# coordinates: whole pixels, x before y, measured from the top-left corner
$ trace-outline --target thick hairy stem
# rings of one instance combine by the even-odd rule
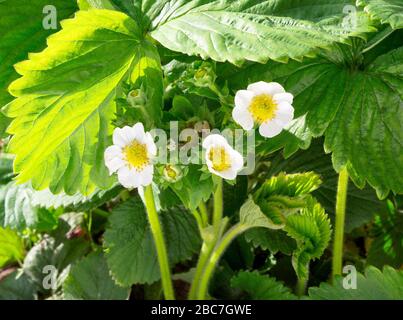
[[[209,217],[207,208],[205,204],[205,203],[202,202],[199,206],[200,214],[201,212],[201,217],[204,227],[206,227],[208,225],[209,221]]]
[[[148,218],[150,224],[151,230],[155,244],[160,269],[162,285],[165,299],[170,300],[174,300],[174,294],[171,277],[169,264],[168,259],[167,251],[164,239],[161,225],[157,211],[155,205],[154,197],[152,188],[151,184],[145,188],[145,199]]]
[[[216,231],[218,230],[223,214],[223,181],[221,177],[218,181],[215,193],[214,194],[214,204],[213,221],[213,225]]]
[[[228,220],[223,219],[218,227],[218,231],[213,233],[211,238],[205,235],[205,238],[202,246],[201,251],[199,258],[194,275],[188,298],[189,300],[193,300],[197,299],[197,294],[206,265],[218,240],[222,235],[227,225]]]
[[[208,288],[209,282],[213,274],[215,268],[220,258],[233,240],[239,235],[248,229],[248,227],[242,224],[238,224],[229,229],[228,231],[217,245],[206,264],[203,275],[201,279],[197,294],[197,299],[202,300],[207,299]]]
[[[333,250],[332,273],[333,277],[342,273],[343,250],[344,234],[345,216],[346,204],[348,185],[348,173],[346,168],[344,168],[340,171],[339,176],[337,193],[336,204],[336,219],[335,226],[334,243]]]

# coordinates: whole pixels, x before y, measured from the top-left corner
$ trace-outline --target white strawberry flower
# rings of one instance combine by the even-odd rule
[[[205,138],[202,145],[206,149],[205,158],[207,166],[210,172],[221,177],[225,179],[231,180],[235,179],[238,173],[243,167],[243,158],[241,154],[232,148],[224,137],[218,134],[212,134]]]
[[[153,139],[150,133],[144,131],[144,127],[142,123],[137,123],[132,127],[126,126],[122,128],[115,128],[113,135],[113,145],[106,149],[104,155],[105,162],[110,174],[117,173],[119,182],[126,188],[136,188],[149,185],[153,179],[154,168],[152,161],[157,153],[157,149]]]
[[[294,114],[294,109],[292,105],[293,101],[293,95],[285,91],[281,85],[275,82],[268,83],[261,81],[249,85],[247,90],[240,90],[236,93],[235,100],[235,107],[232,113],[233,118],[243,129],[248,131],[253,129],[255,123],[259,125],[259,132],[262,136],[270,138],[277,135],[293,120]]]

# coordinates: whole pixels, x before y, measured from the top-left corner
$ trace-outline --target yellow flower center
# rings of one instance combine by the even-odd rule
[[[134,140],[130,145],[126,146],[123,150],[123,152],[126,158],[127,162],[134,168],[139,171],[143,169],[146,165],[148,165],[150,161],[149,160],[147,148],[146,144],[141,143],[137,140]]]
[[[261,124],[265,122],[274,118],[278,107],[277,103],[274,101],[272,96],[267,94],[263,94],[254,97],[251,102],[249,109],[250,112],[257,123]]]
[[[230,156],[227,152],[224,147],[212,147],[209,152],[208,157],[209,159],[212,163],[212,168],[217,171],[220,172],[224,171],[230,168],[231,166],[231,161]]]

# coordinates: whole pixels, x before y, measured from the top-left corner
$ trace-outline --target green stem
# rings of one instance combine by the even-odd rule
[[[298,297],[300,297],[304,295],[306,290],[306,286],[307,282],[306,279],[302,278],[298,280],[296,288],[296,293]]]
[[[97,208],[92,211],[92,212],[102,217],[107,218],[111,215],[110,214],[108,211],[103,210],[99,208]]]
[[[218,232],[214,232],[213,238],[211,239],[205,238],[202,246],[201,251],[199,258],[194,275],[191,287],[188,296],[189,300],[193,300],[197,299],[197,293],[206,264],[218,240],[224,231],[226,227],[228,220],[223,219],[219,227]],[[207,237],[207,235],[204,236]]]
[[[220,177],[217,181],[217,185],[216,190],[214,194],[214,204],[213,221],[213,225],[216,231],[217,231],[221,221],[223,214],[223,181]]]
[[[373,39],[366,44],[366,47],[360,52],[363,54],[369,51],[378,45],[384,40],[391,35],[394,31],[390,26],[384,30],[376,35]]]
[[[202,278],[198,289],[197,296],[197,300],[202,300],[206,299],[207,295],[209,282],[213,274],[213,272],[220,258],[223,254],[232,241],[239,235],[248,229],[250,227],[240,224],[236,224],[224,235],[222,239],[217,245],[206,264]]]
[[[308,262],[307,269],[308,270],[307,272],[308,276],[305,278],[298,278],[298,279],[296,287],[296,293],[298,297],[302,297],[306,292],[308,282],[309,272],[309,264]]]
[[[346,168],[344,168],[340,171],[339,175],[337,192],[336,203],[336,213],[335,230],[333,252],[332,269],[332,273],[333,277],[337,275],[341,275],[342,271],[343,251],[344,232],[345,216],[346,204],[348,185],[348,173]]]
[[[212,252],[218,240],[223,232],[225,228],[226,224],[222,219],[223,213],[223,183],[222,178],[218,178],[217,185],[214,195],[214,200],[213,225],[213,235],[212,239],[204,240],[199,258],[190,290],[189,295],[189,299],[193,300],[197,298],[197,294],[201,280],[205,267]]]
[[[162,228],[160,223],[159,218],[155,205],[154,197],[152,188],[151,184],[145,188],[145,200],[147,211],[149,221],[156,248],[157,254],[160,270],[162,283],[165,299],[170,300],[175,300],[174,295],[167,252],[165,242],[163,236]]]
[[[202,275],[204,268],[205,265],[210,255],[212,250],[212,246],[204,242],[202,246],[198,262],[196,266],[195,272],[191,286],[188,296],[189,300],[194,300],[197,298],[196,295],[198,287],[200,283],[200,279]]]
[[[204,226],[202,219],[197,209],[195,209],[191,210],[192,213],[195,218],[196,221],[200,232],[201,232]]]
[[[209,219],[208,211],[206,206],[204,202],[202,202],[199,206],[199,208],[204,227],[206,227],[208,225]]]

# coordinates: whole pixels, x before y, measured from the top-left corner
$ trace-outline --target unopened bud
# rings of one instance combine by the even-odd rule
[[[146,101],[146,96],[144,91],[140,88],[141,89],[135,89],[130,91],[127,96],[127,100],[129,104],[133,107],[140,107],[145,105]]]
[[[179,167],[172,165],[169,164],[164,167],[163,172],[164,178],[169,182],[174,183],[178,181],[182,178],[183,174],[181,169]]]
[[[195,122],[194,129],[199,133],[200,133],[204,130],[210,130],[210,126],[208,122],[204,120],[205,121],[200,121],[196,123]]]
[[[194,75],[194,83],[198,86],[203,87],[207,87],[214,83],[216,79],[216,75],[212,65],[207,62],[203,62],[197,70]]]

